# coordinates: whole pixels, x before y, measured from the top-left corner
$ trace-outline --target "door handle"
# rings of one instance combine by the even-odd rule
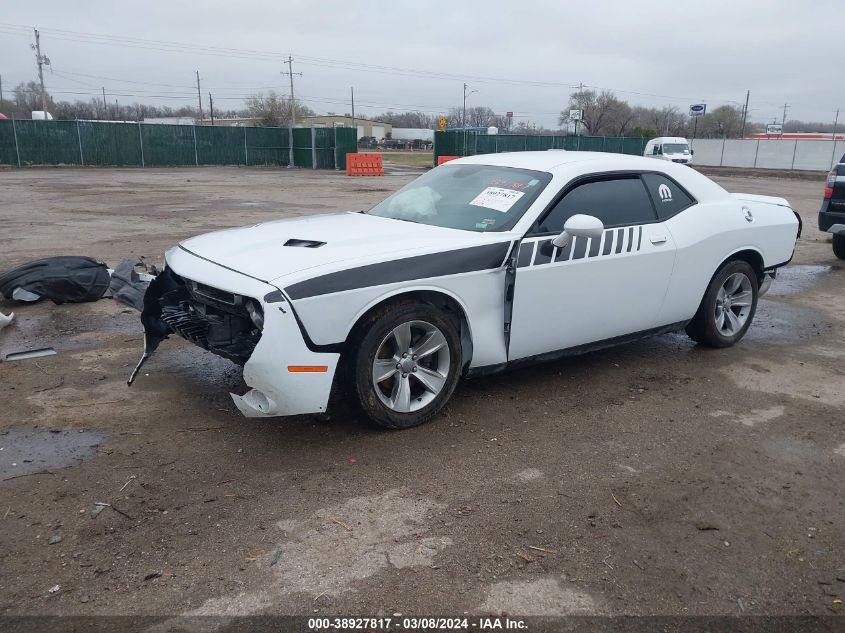
[[[667,242],[668,238],[664,235],[658,235],[650,237],[650,240],[652,244],[657,245],[663,244]]]

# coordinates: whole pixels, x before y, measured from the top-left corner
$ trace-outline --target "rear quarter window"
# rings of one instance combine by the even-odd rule
[[[648,173],[642,175],[643,180],[655,206],[659,220],[663,220],[673,216],[694,204],[695,200],[679,185],[674,181],[660,174]]]

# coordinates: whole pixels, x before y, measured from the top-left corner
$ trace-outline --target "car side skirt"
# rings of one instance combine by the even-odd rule
[[[612,347],[642,339],[651,336],[680,331],[686,327],[689,321],[682,321],[637,332],[560,350],[551,351],[536,355],[512,360],[505,363],[471,368],[464,376],[470,378],[498,373],[509,369],[532,364],[556,360],[567,357],[579,355]]]

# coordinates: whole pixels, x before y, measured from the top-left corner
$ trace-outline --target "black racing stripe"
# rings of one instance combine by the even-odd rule
[[[602,255],[609,255],[611,251],[613,243],[614,230],[609,230],[604,232],[604,239],[605,239],[603,248]]]
[[[520,245],[520,249],[517,263],[517,267],[526,267],[530,265],[534,251],[534,242],[524,242]]]
[[[631,252],[632,251],[633,241],[634,231],[634,227],[629,227],[628,232],[628,239],[627,252]]]
[[[534,261],[534,265],[538,265],[550,263],[553,252],[552,240],[545,240],[540,243]]]
[[[641,248],[642,237],[643,229],[641,225],[639,228],[638,242],[637,246],[637,250],[638,252]]]
[[[573,260],[578,259],[584,258],[586,251],[587,243],[590,238],[582,237],[575,237],[575,243],[573,247]]]
[[[616,230],[616,240],[615,253],[617,254],[621,253],[623,246],[624,229],[621,228]]]
[[[564,261],[568,260],[571,252],[573,240],[571,238],[563,248],[559,249],[555,258],[555,261]]]
[[[591,238],[589,252],[588,257],[594,257],[598,255],[600,246],[601,238],[600,237],[596,238]]]
[[[497,268],[501,266],[510,246],[510,242],[504,242],[432,254],[411,257],[339,271],[294,284],[285,288],[286,293],[293,300],[362,288],[387,284]]]

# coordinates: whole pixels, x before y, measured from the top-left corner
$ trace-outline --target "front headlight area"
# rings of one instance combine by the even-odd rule
[[[165,274],[169,274],[173,281],[172,289],[160,296],[161,320],[175,333],[205,349],[242,365],[250,358],[262,335],[264,315],[261,303],[256,299],[216,288],[178,275],[170,268]]]

